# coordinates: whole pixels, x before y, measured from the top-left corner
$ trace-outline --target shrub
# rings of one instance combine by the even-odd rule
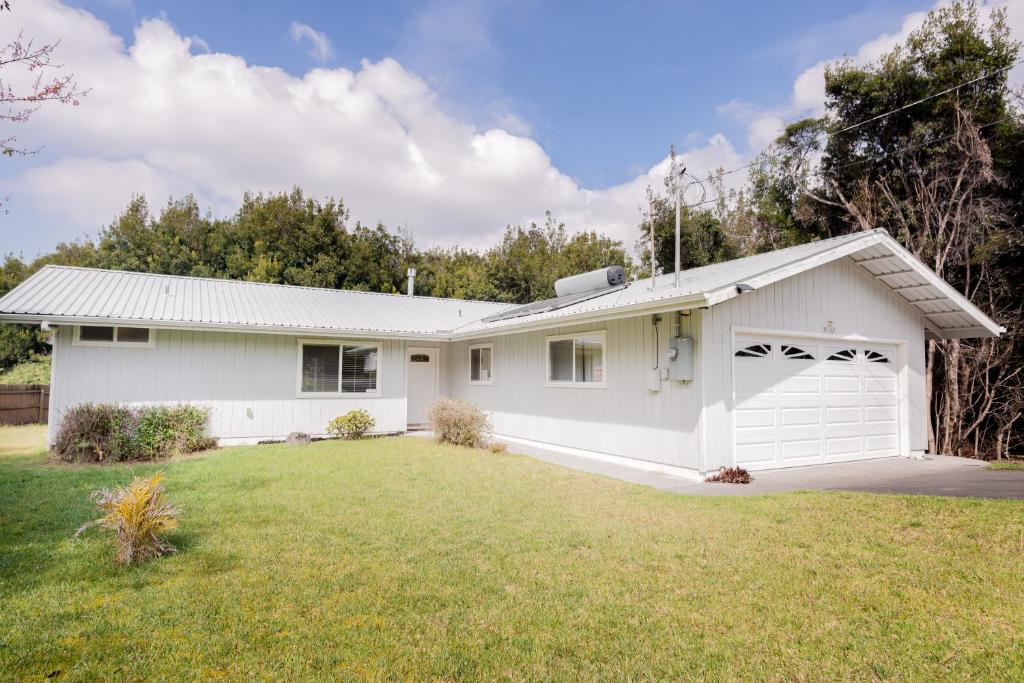
[[[471,403],[460,400],[454,400],[441,397],[431,405],[428,414],[428,423],[436,438],[440,442],[477,448],[484,445],[491,428],[491,423],[488,415]]]
[[[162,484],[163,473],[156,473],[146,477],[136,477],[128,486],[113,490],[105,489],[94,491],[90,496],[103,513],[103,517],[84,524],[75,533],[76,538],[89,528],[99,526],[114,532],[115,562],[124,565],[141,562],[176,550],[174,546],[162,538],[163,534],[178,527],[178,508],[166,500]]]
[[[498,454],[503,453],[507,451],[507,444],[503,442],[497,441],[491,441],[486,444],[486,449],[494,454]]]
[[[365,409],[355,409],[341,416],[335,418],[328,424],[327,431],[337,437],[349,439],[359,439],[366,435],[375,425],[375,420]]]
[[[707,477],[706,482],[721,483],[748,484],[753,479],[747,470],[741,467],[722,467],[717,474]]]
[[[173,406],[154,406],[135,408],[112,404],[81,404],[66,411],[54,442],[53,453],[60,460],[75,462],[94,462],[156,459],[211,448],[216,442],[206,434],[210,414],[204,408],[189,405]]]

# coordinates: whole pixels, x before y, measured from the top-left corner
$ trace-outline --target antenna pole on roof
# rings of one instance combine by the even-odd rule
[[[650,250],[651,272],[651,279],[650,288],[653,292],[656,286],[656,263],[655,240],[655,224],[654,201],[653,192],[649,191],[649,213],[650,235]]]
[[[681,260],[681,204],[682,182],[686,170],[685,166],[680,166],[677,176],[673,180],[675,199],[675,243],[674,276],[674,284],[678,289],[680,282]],[[673,148],[672,153],[673,166],[672,171],[675,171],[675,153]]]

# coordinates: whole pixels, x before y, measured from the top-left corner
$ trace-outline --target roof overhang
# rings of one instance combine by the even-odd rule
[[[290,335],[295,336],[352,339],[390,339],[412,341],[445,341],[450,337],[443,333],[383,331],[366,329],[331,329],[288,326],[252,325],[243,324],[164,321],[144,319],[111,318],[17,314],[8,314],[0,313],[0,322],[35,324],[47,323],[54,326],[95,325],[116,325],[192,331],[224,331]]]
[[[738,284],[754,290],[841,258],[849,257],[879,283],[898,295],[921,314],[929,337],[939,339],[997,337],[1007,331],[979,309],[884,231],[872,231],[863,238],[745,279],[708,293],[708,299],[713,305],[741,295]]]
[[[602,309],[552,317],[531,321],[527,319],[513,324],[483,329],[464,331],[454,331],[448,336],[451,341],[486,338],[510,334],[554,328],[597,321],[608,320],[708,307],[709,303],[704,293],[682,297],[674,297],[651,301],[638,302],[632,305],[610,307]]]
[[[709,291],[672,294],[621,305],[613,304],[581,311],[523,317],[506,324],[481,325],[478,319],[459,328],[430,331],[412,331],[242,324],[234,323],[42,315],[22,313],[0,313],[0,321],[36,324],[73,325],[106,324],[200,331],[227,331],[295,335],[310,337],[391,339],[413,341],[448,341],[477,339],[598,321],[711,307],[741,295],[840,259],[848,257],[882,286],[897,294],[919,313],[929,338],[946,339],[999,336],[1006,331],[882,230],[871,230],[834,246],[755,274],[750,274]]]

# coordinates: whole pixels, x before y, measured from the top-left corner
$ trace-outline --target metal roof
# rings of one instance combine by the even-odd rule
[[[712,306],[739,295],[737,285],[747,285],[754,289],[800,273],[840,258],[849,257],[924,313],[927,329],[936,338],[997,336],[1005,330],[974,306],[970,302],[903,248],[883,229],[874,229],[692,269],[681,272],[679,286],[675,285],[674,274],[658,275],[652,290],[650,278],[632,283],[629,287],[568,306],[520,318],[471,322],[455,330],[454,337],[477,337],[527,328],[569,324],[573,322],[664,310]]]
[[[557,309],[497,320],[495,314],[512,309],[514,305],[483,302],[273,285],[260,283],[54,266],[47,266],[0,299],[0,320],[80,324],[97,321],[142,323],[157,326],[299,332],[314,334],[371,334],[375,336],[454,339],[477,338],[523,330],[660,311],[712,306],[739,295],[738,286],[761,287],[847,256],[921,312],[930,335],[940,338],[999,336],[1004,330],[891,238],[885,230],[876,229],[684,271],[677,287],[672,274],[657,276],[653,290],[649,278]]]
[[[159,326],[289,331],[316,333],[367,333],[410,337],[443,335],[446,331],[507,308],[509,304],[278,285],[234,280],[201,278],[47,265],[0,299],[0,317],[14,320],[83,323],[103,321],[155,323]]]

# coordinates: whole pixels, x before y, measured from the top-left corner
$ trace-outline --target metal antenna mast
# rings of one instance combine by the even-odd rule
[[[673,183],[675,191],[675,238],[674,271],[674,286],[678,289],[680,282],[681,260],[681,195],[682,193],[681,182],[686,172],[686,167],[683,165],[673,179]],[[673,157],[673,166],[675,160]]]

